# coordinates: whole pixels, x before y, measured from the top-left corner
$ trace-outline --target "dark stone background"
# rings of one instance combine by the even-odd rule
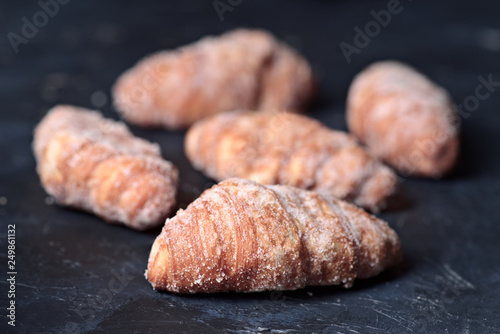
[[[9,31],[21,35],[22,17],[32,18],[41,8],[37,1],[0,1],[0,181],[0,273],[0,332],[39,333],[83,332],[248,333],[494,333],[500,328],[499,167],[500,92],[494,92],[463,119],[463,154],[458,168],[450,177],[440,181],[405,179],[402,185],[402,195],[392,209],[381,214],[400,235],[406,259],[401,265],[373,279],[357,282],[350,291],[339,287],[311,287],[294,292],[181,296],[153,291],[143,275],[151,245],[158,231],[141,233],[103,223],[98,217],[54,206],[39,184],[30,147],[33,127],[50,107],[61,102],[102,110],[107,116],[119,119],[110,104],[110,88],[117,76],[143,56],[158,50],[178,47],[208,34],[216,34],[241,26],[266,28],[301,51],[311,62],[321,78],[320,98],[310,114],[332,127],[345,129],[344,111],[347,89],[354,75],[371,62],[391,58],[409,62],[447,88],[458,104],[474,95],[479,76],[500,81],[500,3],[491,1],[401,1],[403,10],[347,64],[339,48],[341,42],[353,43],[355,25],[363,28],[372,18],[369,11],[387,9],[387,1],[244,0],[220,20],[211,1],[118,1],[74,0],[59,7],[59,12],[15,53],[8,39]],[[182,183],[179,199],[184,207],[212,182],[190,167],[182,151],[183,132],[131,128],[135,134],[160,143],[165,157],[180,167]],[[16,224],[17,236],[17,320],[15,329],[7,325],[6,242],[7,224]]]

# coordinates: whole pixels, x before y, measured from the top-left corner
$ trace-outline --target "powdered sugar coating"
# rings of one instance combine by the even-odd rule
[[[222,182],[206,191],[185,210],[180,210],[174,218],[167,220],[161,234],[157,238],[151,250],[146,276],[155,289],[186,293],[232,291],[292,290],[309,285],[324,285],[341,284],[350,288],[355,278],[367,278],[376,275],[382,270],[399,262],[402,256],[398,236],[386,223],[352,205],[332,197],[323,197],[313,192],[282,185],[264,186],[248,180],[233,178]]]
[[[440,177],[451,169],[456,162],[459,150],[458,131],[458,118],[447,92],[410,67],[394,61],[387,61],[373,64],[358,75],[354,80],[349,91],[347,119],[350,130],[363,142],[367,145],[373,155],[384,160],[404,174],[431,177]]]
[[[146,58],[124,73],[117,81],[113,89],[115,106],[129,122],[143,126],[161,126],[169,128],[186,128],[197,120],[219,112],[240,109],[284,109],[300,111],[310,100],[314,91],[315,82],[311,68],[303,58],[288,47],[279,42],[266,31],[239,29],[217,37],[207,37],[197,42],[172,51],[162,51]]]
[[[138,230],[143,230],[161,224],[174,207],[179,173],[171,163],[162,159],[159,146],[133,136],[124,124],[103,118],[99,113],[76,107],[60,105],[53,108],[35,129],[33,147],[38,164],[37,170],[44,187],[59,203],[92,212],[110,222],[121,223]]]
[[[185,151],[193,165],[218,181],[231,177],[240,177],[250,179],[263,184],[285,184],[326,193],[351,201],[360,206],[376,211],[383,207],[387,198],[395,191],[397,184],[397,177],[390,169],[374,159],[362,149],[353,137],[343,132],[329,129],[313,119],[300,115],[288,113],[254,112],[231,112],[216,115],[198,122],[188,130],[185,142]]]

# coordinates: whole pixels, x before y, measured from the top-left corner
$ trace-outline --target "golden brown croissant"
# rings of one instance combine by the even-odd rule
[[[162,159],[159,146],[133,136],[124,124],[103,118],[100,114],[81,108],[61,105],[53,108],[35,129],[33,148],[38,163],[37,170],[44,188],[61,204],[92,212],[111,222],[119,222],[138,230],[143,230],[161,224],[174,207],[179,173],[171,163]]]
[[[153,244],[148,264],[146,276],[155,289],[185,293],[235,291],[287,290],[301,288],[307,285],[325,285],[342,284],[346,287],[352,286],[354,278],[368,278],[376,275],[386,268],[398,263],[401,258],[400,242],[396,233],[383,221],[346,202],[330,197],[323,197],[313,192],[282,185],[264,186],[249,180],[233,178],[222,182],[206,191],[184,211],[180,209],[175,217],[166,221],[164,228]]]
[[[390,169],[374,159],[361,148],[355,139],[346,133],[329,129],[317,121],[305,116],[289,113],[231,112],[221,114],[199,121],[188,131],[185,142],[185,151],[193,165],[218,181],[231,177],[240,177],[250,179],[263,184],[286,184],[305,189],[323,192],[351,201],[360,206],[376,211],[385,205],[386,198],[395,191],[398,182],[397,177]]]
[[[456,163],[459,150],[458,127],[458,117],[447,92],[410,67],[394,61],[387,61],[373,64],[358,75],[354,80],[349,91],[347,119],[349,128],[360,140],[366,144],[373,155],[384,160],[403,174],[437,178],[448,172]]]
[[[160,52],[144,59],[121,76],[113,88],[115,105],[127,121],[142,126],[161,126],[175,129],[187,127],[199,119],[219,112],[240,109],[272,109],[300,111],[311,99],[315,85],[312,70],[306,61],[298,54],[266,32],[258,30],[247,30],[241,29],[224,34],[219,37],[208,37],[177,50]]]

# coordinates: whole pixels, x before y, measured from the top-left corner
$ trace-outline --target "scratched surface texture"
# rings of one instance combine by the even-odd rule
[[[121,1],[73,0],[63,5],[44,24],[41,5],[36,0],[0,2],[0,237],[0,309],[0,333],[220,333],[500,333],[500,178],[499,131],[500,87],[490,87],[490,95],[480,100],[474,97],[481,78],[500,81],[500,4],[492,1],[401,1],[402,10],[392,16],[390,22],[356,51],[347,62],[339,46],[342,41],[354,46],[355,26],[362,28],[374,18],[370,12],[387,9],[387,1],[286,1],[242,0],[224,12],[222,22],[211,1]],[[102,110],[106,116],[119,119],[110,103],[110,88],[116,77],[143,56],[158,50],[178,47],[208,34],[216,34],[240,26],[259,27],[269,30],[305,54],[315,68],[321,80],[319,98],[309,114],[334,128],[345,129],[344,109],[348,86],[354,75],[371,62],[391,58],[409,62],[448,89],[457,103],[469,103],[469,111],[462,112],[463,154],[458,168],[449,178],[439,181],[404,179],[400,196],[388,211],[381,214],[400,235],[405,257],[401,265],[373,279],[356,282],[352,290],[339,287],[311,287],[293,292],[275,293],[192,295],[186,296],[155,292],[143,277],[150,248],[159,230],[141,233],[103,223],[98,217],[56,206],[40,187],[30,146],[33,126],[56,103],[69,103]],[[180,206],[184,207],[212,183],[189,165],[182,148],[184,133],[133,128],[135,134],[160,144],[165,157],[179,166],[181,174]],[[7,224],[17,224],[16,328],[7,326],[6,242]],[[36,31],[22,31],[22,25],[36,17],[40,26]],[[22,36],[15,53],[8,36]]]

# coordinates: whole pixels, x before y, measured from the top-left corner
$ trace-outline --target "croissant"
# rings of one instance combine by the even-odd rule
[[[64,105],[59,105],[50,110],[35,130],[33,148],[37,161],[37,171],[45,190],[61,204],[92,212],[110,222],[121,223],[133,229],[142,230],[161,224],[174,207],[178,180],[178,170],[169,162],[162,159],[159,146],[133,136],[124,124],[103,118],[100,114],[81,108]]]
[[[386,268],[398,263],[401,258],[400,242],[396,233],[383,221],[346,202],[330,197],[323,197],[314,192],[283,185],[264,186],[249,180],[233,178],[222,182],[207,190],[184,211],[180,209],[175,217],[166,221],[164,228],[153,244],[148,263],[146,277],[155,289],[184,293],[235,291],[291,290],[311,285],[327,285],[342,284],[346,287],[351,287],[355,278],[368,278],[376,275]]]
[[[189,129],[185,141],[185,152],[194,166],[216,180],[220,181],[230,177],[240,177],[250,179],[263,184],[285,184],[320,192],[325,192],[373,211],[381,209],[385,204],[388,197],[395,191],[398,182],[397,177],[390,169],[371,157],[357,142],[354,138],[346,133],[329,129],[317,121],[302,115],[287,113],[278,113],[246,112],[241,111],[221,114],[199,121]]]
[[[438,178],[450,171],[456,163],[459,151],[458,126],[458,117],[447,92],[407,65],[392,61],[374,63],[358,75],[354,80],[349,90],[347,114],[347,120],[350,131],[366,144],[371,154],[385,161],[403,174],[426,177]]]
[[[173,51],[163,51],[146,58],[119,77],[113,89],[115,107],[128,122],[141,126],[161,126],[172,129],[186,128],[199,119],[219,112],[241,109],[282,109],[301,111],[312,98],[315,89],[315,81],[313,73],[307,61],[286,45],[282,44],[265,31],[240,29],[217,37],[207,37],[197,42]]]

